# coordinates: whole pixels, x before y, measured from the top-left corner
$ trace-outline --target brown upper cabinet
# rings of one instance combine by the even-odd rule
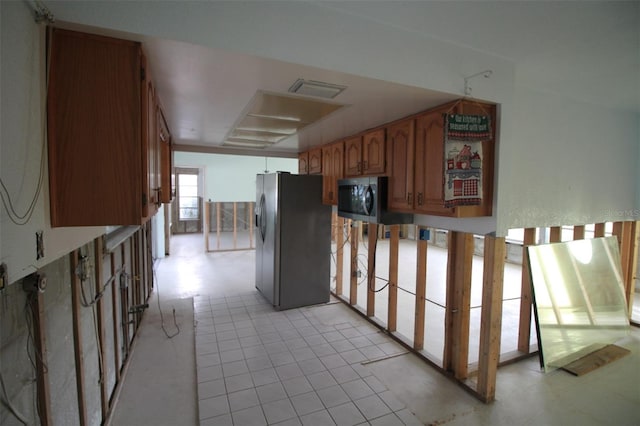
[[[361,170],[362,160],[362,136],[357,136],[345,140],[344,145],[344,151],[345,161],[344,159],[345,176],[348,177],[358,176],[362,174]]]
[[[318,174],[322,174],[323,169],[322,168],[322,148],[318,147],[298,154],[299,169],[298,174],[310,174],[314,175]]]
[[[174,192],[172,185],[173,162],[172,145],[171,135],[161,108],[158,105],[157,114],[160,149],[160,167],[161,171],[160,176],[160,192],[159,197],[161,203],[168,203],[173,200]]]
[[[345,176],[350,177],[365,175],[380,175],[385,173],[386,163],[385,140],[385,128],[366,132],[361,136],[350,138],[345,141]]]
[[[389,130],[390,147],[388,153],[390,165],[389,176],[389,206],[391,210],[456,217],[488,216],[492,215],[493,189],[493,165],[495,138],[495,130],[491,139],[482,143],[483,161],[482,185],[483,193],[482,203],[478,205],[448,207],[444,206],[445,167],[444,162],[444,113],[455,114],[490,115],[493,129],[496,125],[495,106],[468,101],[460,101],[441,106],[425,112],[415,117],[415,133],[410,129],[409,120],[390,125]]]
[[[309,173],[309,153],[310,152],[306,151],[298,154],[298,161],[299,165],[298,174],[305,175]]]
[[[47,98],[48,140],[51,222],[53,227],[64,226],[134,225],[143,223],[156,212],[160,199],[161,172],[157,112],[157,100],[140,43],[124,40],[59,29],[51,29],[50,37],[51,43],[49,61],[49,85]]]
[[[143,190],[148,196],[148,201],[143,208],[143,216],[148,217],[153,216],[157,211],[159,203],[160,180],[159,173],[160,153],[159,132],[157,114],[157,100],[154,87],[151,78],[151,73],[146,64],[146,59],[143,55],[142,59],[145,79],[143,83],[146,87],[141,96],[146,96],[146,104],[143,97],[143,113],[145,117],[146,126],[143,127],[142,144],[142,171],[147,170],[147,177],[143,176],[143,185],[146,179],[147,184]]]
[[[322,148],[314,148],[309,151],[309,169],[308,173],[314,175],[321,174],[323,170],[322,157]]]
[[[401,211],[412,211],[413,205],[414,168],[415,124],[415,120],[411,119],[395,123],[387,127],[389,170],[388,195],[388,208]]]
[[[337,181],[344,176],[344,142],[338,142],[322,147],[323,158],[323,203],[328,204],[336,205],[338,196],[337,189]]]

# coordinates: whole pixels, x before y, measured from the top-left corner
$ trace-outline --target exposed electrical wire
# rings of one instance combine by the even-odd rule
[[[0,386],[2,389],[3,394],[3,398],[0,398],[0,402],[8,408],[8,409],[14,416],[18,421],[24,425],[28,425],[28,422],[25,416],[16,409],[11,402],[6,388],[3,376],[0,370]]]
[[[24,213],[18,213],[11,196],[2,178],[0,176],[0,196],[4,208],[10,220],[15,224],[19,226],[23,226],[29,222],[35,210],[37,202],[43,186],[45,166],[45,154],[47,138],[46,129],[46,109],[43,105],[46,101],[46,90],[45,88],[44,95],[45,99],[40,99],[42,127],[40,160],[39,169],[39,174],[34,195]],[[31,95],[33,91],[33,77],[29,84],[27,99],[31,102]],[[23,133],[27,134],[28,130],[33,127],[30,121],[33,114],[28,114],[27,130]],[[48,89],[48,67],[46,73],[46,87]],[[35,46],[31,46],[31,52],[36,52]],[[31,62],[35,64],[34,56],[32,54]],[[39,71],[31,74],[39,76]]]
[[[177,322],[176,315],[175,306],[172,310],[174,326],[175,326],[176,330],[174,333],[170,333],[166,330],[163,313],[160,300],[160,289],[159,280],[156,271],[156,266],[155,264],[157,259],[153,257],[151,246],[152,245],[148,245],[148,252],[149,258],[152,262],[152,274],[155,281],[155,288],[157,299],[157,304],[160,315],[161,321],[161,327],[164,333],[167,338],[171,339],[175,337],[180,333],[180,329]]]
[[[37,382],[39,371],[36,363],[31,356],[30,345],[31,341],[34,349],[35,356],[42,366],[42,371],[45,375],[48,371],[48,367],[40,352],[37,349],[32,331],[34,327],[33,319],[36,314],[33,304],[35,297],[37,297],[36,292],[32,292],[27,295],[24,311],[28,334],[27,336],[26,351],[36,377],[32,381]],[[35,411],[40,419],[42,417],[43,407],[41,406],[41,402],[37,396],[37,385],[33,387],[36,391],[36,395],[34,395],[34,401]]]

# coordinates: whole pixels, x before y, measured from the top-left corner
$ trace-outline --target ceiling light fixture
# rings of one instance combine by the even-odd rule
[[[332,99],[346,89],[346,86],[342,86],[328,83],[310,80],[299,79],[289,88],[289,92],[303,95],[319,97],[328,99]]]

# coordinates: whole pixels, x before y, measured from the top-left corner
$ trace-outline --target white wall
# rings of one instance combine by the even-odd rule
[[[267,157],[261,157],[219,154],[208,154],[185,152],[174,152],[174,167],[192,167],[204,169],[204,197],[205,201],[233,202],[254,201],[256,196],[256,174],[265,173],[265,165],[270,172],[285,171],[297,174],[298,168],[298,159]]]
[[[640,150],[637,114],[609,109],[568,99],[546,91],[530,89],[519,83],[515,91],[509,137],[501,139],[498,188],[499,198],[498,229],[571,224],[584,224],[607,221],[640,220],[640,213],[635,209],[638,186],[638,155]]]
[[[27,2],[1,2],[0,5],[1,33],[0,90],[1,96],[0,165],[0,175],[18,214],[24,215],[37,191],[45,133],[44,122],[45,103],[44,72],[44,43],[45,37],[44,26],[35,23]],[[0,260],[8,265],[9,283],[17,280],[89,241],[103,233],[104,227],[70,228],[51,228],[49,218],[49,192],[45,149],[44,177],[31,219],[24,225],[16,225],[10,219],[6,209],[2,208],[0,215]],[[44,238],[44,258],[36,261],[36,240],[35,233],[42,230]]]

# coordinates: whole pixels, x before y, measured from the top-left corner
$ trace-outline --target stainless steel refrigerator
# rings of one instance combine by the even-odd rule
[[[322,176],[306,175],[296,175],[280,172],[278,173],[257,175],[256,229],[256,288],[279,310],[329,302],[330,288],[330,267],[331,207],[322,203]]]

